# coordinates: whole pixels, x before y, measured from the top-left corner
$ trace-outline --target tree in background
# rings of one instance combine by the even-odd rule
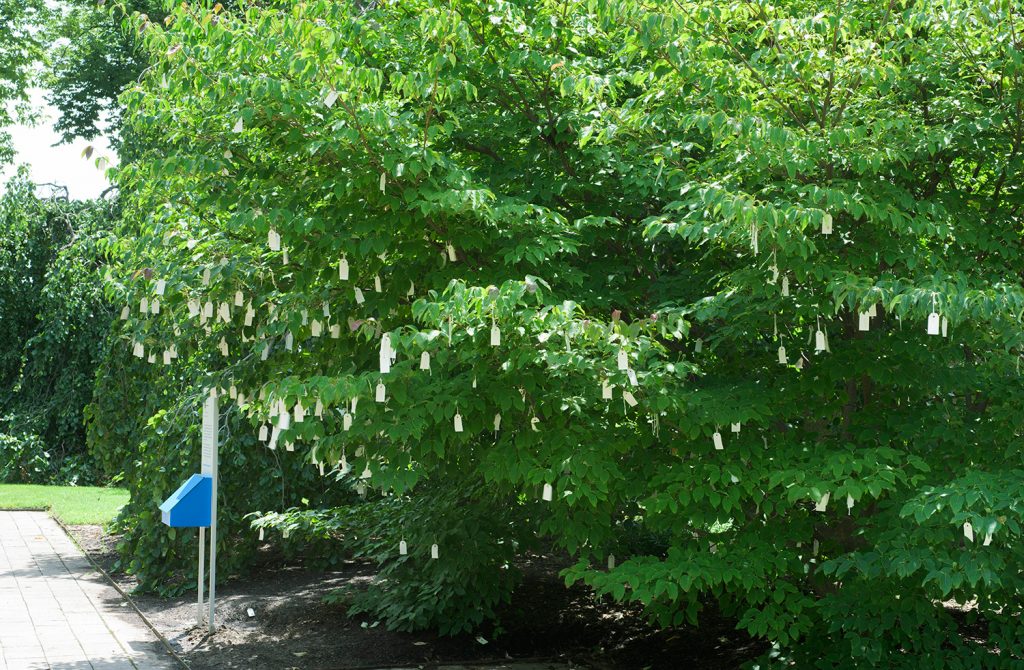
[[[450,632],[474,625],[469,602],[491,615],[514,581],[496,578],[536,534],[578,559],[564,575],[620,600],[640,602],[664,625],[694,622],[711,602],[775,646],[763,663],[807,667],[1008,667],[1022,659],[1021,457],[1022,165],[1024,102],[1020,8],[1015,3],[814,1],[736,3],[603,0],[495,2],[416,0],[369,5],[313,1],[280,11],[175,8],[166,26],[136,17],[154,65],[127,95],[127,124],[144,149],[120,174],[128,193],[118,298],[130,307],[117,348],[154,369],[192,365],[194,407],[206,389],[222,389],[233,402],[228,421],[249,426],[231,451],[319,468],[366,493],[376,509],[358,531],[345,524],[350,508],[266,515],[257,523],[341,537],[384,567],[371,608],[395,627],[436,625]],[[145,562],[162,539],[139,538],[137,559]],[[460,584],[475,597],[432,604],[433,593],[456,594]],[[642,546],[625,540],[637,525],[658,541]],[[180,446],[150,438],[155,460]],[[259,483],[264,472],[242,468],[230,476]],[[968,638],[957,627],[963,622],[983,624]]]
[[[116,217],[115,206],[105,202],[70,202],[65,198],[40,198],[24,168],[8,183],[0,200],[0,438],[0,480],[75,483],[97,482],[97,474],[86,455],[82,409],[91,401],[94,372],[107,347],[106,336],[113,313],[103,294],[102,271],[106,266],[104,242]]]
[[[11,136],[4,128],[13,122],[11,111],[18,103],[26,102],[26,93],[34,73],[33,68],[42,54],[43,44],[37,28],[45,23],[48,13],[44,0],[0,0],[0,165],[8,162],[13,155],[10,144]]]

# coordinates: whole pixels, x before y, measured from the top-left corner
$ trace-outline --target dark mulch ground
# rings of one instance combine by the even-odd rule
[[[372,566],[352,562],[333,572],[310,571],[299,567],[284,567],[268,552],[266,564],[253,572],[253,577],[217,584],[217,631],[211,638],[195,627],[196,605],[194,597],[163,599],[147,596],[134,596],[135,603],[195,670],[302,668],[306,670],[336,670],[359,667],[420,666],[447,663],[539,659],[558,661],[570,667],[605,669],[733,669],[764,651],[763,645],[736,631],[734,622],[705,615],[700,629],[686,628],[659,630],[647,625],[634,609],[593,598],[585,587],[566,588],[558,576],[559,562],[539,557],[524,566],[524,581],[502,616],[503,633],[482,632],[486,645],[469,635],[451,638],[391,632],[365,618],[347,618],[343,605],[323,603],[323,595],[331,590],[367,582],[373,578]],[[105,569],[113,564],[115,539],[93,526],[71,527],[80,544]],[[136,585],[127,575],[115,574],[114,578],[126,592]],[[248,608],[253,608],[256,617],[248,617]]]

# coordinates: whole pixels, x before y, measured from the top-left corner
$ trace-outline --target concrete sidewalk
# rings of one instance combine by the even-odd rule
[[[92,566],[59,525],[43,512],[0,512],[0,668],[12,670],[175,670],[180,667],[154,634],[114,588]]]

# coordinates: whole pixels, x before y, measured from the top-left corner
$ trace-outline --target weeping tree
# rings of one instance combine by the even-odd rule
[[[1009,2],[746,2],[598,0],[415,1],[396,3],[306,2],[286,10],[177,7],[162,25],[135,16],[153,65],[126,95],[126,122],[147,148],[120,172],[127,201],[121,345],[145,362],[172,369],[180,357],[205,357],[203,387],[226,393],[258,442],[245,448],[273,451],[373,497],[370,519],[327,510],[265,516],[258,523],[345,539],[385,567],[375,600],[391,625],[465,629],[475,604],[489,617],[515,581],[492,579],[537,537],[575,557],[564,576],[618,600],[642,603],[661,625],[695,624],[712,605],[773,646],[765,662],[811,667],[1005,667],[1021,661],[1022,566],[1021,357],[1024,96],[1020,6]],[[458,608],[424,606],[424,593],[456,594],[466,584],[485,584]],[[637,524],[658,542],[628,542]]]

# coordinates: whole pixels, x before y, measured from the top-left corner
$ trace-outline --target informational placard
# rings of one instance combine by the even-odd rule
[[[217,397],[211,394],[204,403],[202,415],[202,437],[201,474],[214,475],[215,457],[217,446],[218,418]]]

